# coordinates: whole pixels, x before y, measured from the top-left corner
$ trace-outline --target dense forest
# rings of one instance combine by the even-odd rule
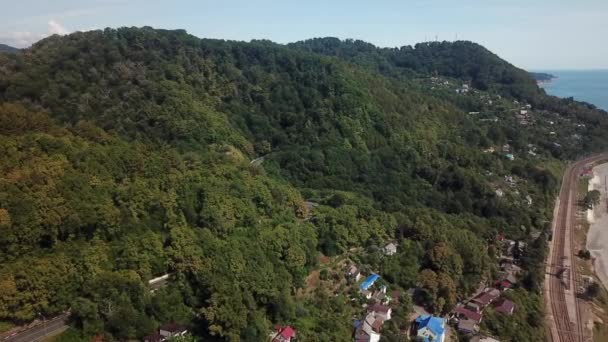
[[[391,287],[405,291],[416,288],[413,300],[437,313],[448,313],[456,302],[496,275],[496,252],[492,242],[497,232],[527,244],[520,261],[524,269],[520,288],[513,294],[520,311],[510,322],[487,323],[487,330],[506,341],[543,341],[542,321],[530,318],[541,312],[540,289],[547,225],[565,161],[608,145],[606,114],[587,104],[547,96],[529,75],[472,42],[433,42],[387,50],[359,41],[324,38],[283,45],[267,41],[238,42],[196,38],[181,30],[168,31],[145,28],[107,29],[47,38],[18,54],[0,54],[0,145],[3,151],[0,176],[0,320],[10,326],[71,310],[71,324],[82,338],[103,334],[108,341],[141,338],[166,321],[188,324],[197,338],[208,340],[264,341],[275,323],[295,326],[300,341],[351,341],[352,319],[362,309],[350,303],[349,294],[323,287],[311,289],[306,279],[320,267],[320,260],[348,255],[380,274]],[[172,274],[167,286],[151,293],[148,280],[166,273]],[[401,246],[395,256],[384,259],[378,251],[389,240]],[[524,125],[512,114],[525,104],[535,116]],[[505,183],[506,176],[517,179],[517,188]],[[515,158],[505,158],[506,147]],[[384,336],[391,341],[391,328]]]

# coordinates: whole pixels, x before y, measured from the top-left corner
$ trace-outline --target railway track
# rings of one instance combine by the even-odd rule
[[[577,294],[578,286],[581,282],[581,278],[577,271],[576,267],[574,238],[570,236],[576,223],[578,177],[581,169],[584,165],[608,158],[608,154],[602,154],[582,159],[570,165],[565,171],[559,195],[559,203],[554,219],[553,237],[549,263],[552,267],[556,267],[562,271],[559,276],[551,275],[549,279],[548,297],[551,307],[553,321],[549,336],[549,340],[557,342],[586,342],[585,331]],[[568,304],[575,306],[571,310],[573,317],[569,314]]]

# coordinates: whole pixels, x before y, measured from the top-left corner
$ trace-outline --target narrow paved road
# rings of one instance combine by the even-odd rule
[[[64,330],[68,327],[67,324],[69,314],[63,314],[52,319],[48,320],[43,323],[22,331],[14,335],[8,336],[3,338],[1,342],[31,342],[42,341],[45,337],[54,335]]]

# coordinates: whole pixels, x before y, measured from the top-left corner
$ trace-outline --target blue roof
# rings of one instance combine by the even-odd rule
[[[362,290],[366,290],[380,277],[376,274],[371,274],[363,281],[359,287]]]
[[[433,334],[437,336],[441,336],[444,332],[444,326],[443,328],[444,319],[439,317],[435,317],[430,315],[420,315],[415,320],[418,326],[418,330],[425,328],[429,329]]]

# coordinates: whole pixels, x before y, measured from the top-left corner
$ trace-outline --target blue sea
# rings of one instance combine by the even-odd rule
[[[608,70],[593,70],[577,71],[555,70],[542,70],[545,72],[559,77],[550,82],[541,84],[548,94],[564,98],[572,97],[576,100],[587,102],[592,104],[601,109],[608,111]]]

